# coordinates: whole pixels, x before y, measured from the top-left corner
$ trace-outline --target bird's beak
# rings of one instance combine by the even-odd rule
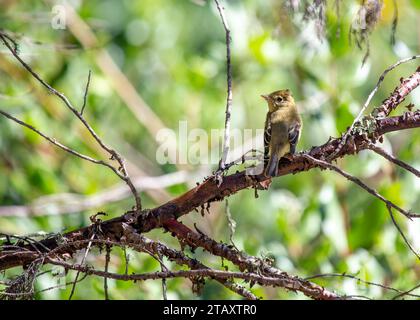
[[[270,96],[268,95],[263,95],[265,94],[261,95],[261,97],[265,99],[266,101],[270,101]]]

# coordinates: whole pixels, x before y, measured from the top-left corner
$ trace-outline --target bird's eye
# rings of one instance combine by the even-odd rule
[[[283,100],[283,98],[279,96],[278,95],[275,99],[275,100],[277,103],[281,103]]]

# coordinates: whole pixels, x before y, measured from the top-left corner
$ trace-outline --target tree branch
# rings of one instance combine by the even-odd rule
[[[224,13],[224,7],[220,5],[219,1],[215,0],[216,5],[225,31],[226,44],[226,48],[227,80],[227,96],[225,116],[225,125],[223,147],[223,151],[221,159],[219,165],[219,170],[224,171],[229,150],[230,138],[230,124],[231,120],[232,98],[232,76],[231,59],[231,55],[230,42],[231,44],[230,29],[227,20]]]
[[[304,278],[306,279],[304,280],[310,280],[320,278],[329,278],[334,277],[343,278],[347,278],[355,280],[359,283],[371,286],[374,286],[379,287],[385,290],[392,291],[398,293],[404,294],[413,297],[420,298],[420,295],[410,294],[409,292],[405,291],[386,285],[380,283],[376,283],[371,281],[367,281],[360,278],[351,274],[343,273],[327,273],[323,274],[319,274]]]
[[[265,188],[267,178],[261,175],[250,177],[244,171],[224,176],[222,184],[218,187],[217,182],[210,178],[184,194],[160,206],[146,211],[140,216],[131,211],[121,216],[101,222],[100,226],[104,235],[110,239],[114,239],[118,241],[123,233],[122,223],[129,224],[139,232],[147,232],[153,229],[162,227],[166,221],[178,218],[209,202],[221,200],[242,190],[256,185],[261,188]],[[333,138],[321,146],[313,147],[310,151],[294,155],[291,162],[285,159],[280,160],[278,175],[281,176],[313,169],[316,165],[308,162],[303,154],[307,154],[317,159],[334,152],[341,141],[340,138]],[[377,120],[375,136],[391,132],[420,127],[420,110],[402,116],[398,116]],[[19,265],[24,265],[35,259],[38,255],[28,246],[29,251],[8,253],[4,251],[0,252],[0,271]],[[354,154],[367,148],[368,143],[363,135],[356,135],[348,141],[337,156],[341,157]],[[65,233],[63,237],[69,241],[74,241],[88,239],[93,225]],[[54,248],[58,247],[57,239],[52,238],[41,241],[43,245],[49,248]],[[62,252],[72,253],[82,248],[81,247],[71,247]]]
[[[332,164],[322,160],[316,159],[309,155],[305,154],[303,156],[310,161],[321,167],[332,170],[338,173],[350,181],[351,181],[368,192],[370,194],[377,198],[386,204],[387,207],[390,207],[395,209],[401,213],[409,219],[414,218],[419,218],[420,216],[419,214],[415,214],[407,211],[401,208],[385,198],[381,195],[375,190],[368,186],[364,183],[358,178],[353,176],[336,166]]]
[[[123,226],[124,230],[124,236],[122,239],[123,243],[127,243],[127,245],[135,249],[145,248],[152,252],[166,256],[171,261],[173,261],[180,265],[185,265],[192,269],[209,269],[209,268],[197,260],[187,257],[183,252],[172,249],[160,242],[151,240],[136,232],[136,230],[125,223]],[[217,281],[227,288],[250,300],[255,300],[258,298],[242,286],[228,280],[215,277],[216,282]]]
[[[419,86],[420,82],[420,68],[418,68],[415,73],[406,79],[401,79],[401,84],[394,91],[389,98],[382,103],[383,104],[373,110],[372,115],[376,118],[384,118],[390,114],[392,110],[396,108],[412,90]],[[352,134],[357,123],[359,123],[362,116],[368,107],[373,97],[379,88],[380,85],[383,81],[387,73],[404,63],[420,58],[419,54],[414,56],[400,60],[386,69],[380,77],[373,91],[371,92],[362,108],[350,127],[346,132],[335,152],[327,159],[332,160],[336,156],[347,141],[348,137]]]
[[[91,70],[89,70],[88,77],[85,89],[84,97],[83,98],[83,104],[81,109],[80,114],[83,115],[84,110],[86,106],[87,101],[87,97],[90,83],[91,79]]]
[[[217,278],[227,280],[231,280],[235,278],[257,283],[264,286],[269,286],[284,287],[284,279],[274,277],[264,276],[254,273],[248,273],[224,271],[212,269],[201,269],[189,270],[156,272],[137,274],[129,274],[131,275],[111,273],[90,268],[86,266],[76,265],[64,262],[59,260],[50,259],[47,261],[51,264],[60,266],[72,270],[76,270],[89,275],[93,275],[110,278],[112,279],[126,281],[141,281],[174,278],[181,277],[185,278],[200,277]],[[331,297],[327,300],[344,300],[348,298],[344,297],[338,297]]]
[[[303,280],[298,277],[289,275],[285,272],[278,270],[262,260],[248,255],[233,248],[223,243],[219,243],[205,235],[201,231],[195,232],[181,223],[175,220],[170,220],[165,223],[164,227],[173,233],[182,243],[187,244],[194,249],[200,247],[214,255],[222,257],[236,265],[242,271],[247,271],[252,273],[256,273],[275,278],[280,279],[277,285],[292,291],[299,291],[311,298],[322,300],[333,300],[342,299],[342,297],[334,293],[329,291],[322,287],[308,281]]]
[[[371,143],[366,147],[370,150],[371,150],[380,155],[391,162],[412,173],[418,177],[420,178],[420,171],[411,166],[403,161],[398,159],[392,155],[388,153],[383,149]]]

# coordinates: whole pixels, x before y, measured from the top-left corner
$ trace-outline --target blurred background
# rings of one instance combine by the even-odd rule
[[[5,0],[0,3],[0,27],[13,33],[18,40],[20,56],[54,87],[68,96],[75,106],[82,106],[88,72],[93,72],[84,116],[101,137],[125,157],[130,174],[139,181],[144,208],[155,207],[188,190],[218,166],[161,164],[156,163],[157,134],[162,127],[179,131],[179,121],[187,120],[189,130],[200,127],[207,132],[224,127],[226,95],[226,60],[225,33],[213,1],[113,1],[109,0],[67,1],[76,11],[61,18],[62,2]],[[357,16],[361,1],[339,1],[338,12],[335,1],[327,1],[324,22],[303,14],[304,0],[293,12],[281,1],[231,1],[223,1],[232,33],[233,101],[232,129],[263,129],[267,106],[259,95],[283,88],[292,89],[305,125],[297,150],[325,143],[330,136],[337,136],[350,125],[383,71],[393,62],[420,52],[420,0],[398,0],[398,26],[392,43],[392,28],[395,12],[392,0],[384,0],[380,19],[370,30],[361,49],[349,37],[349,31]],[[271,188],[254,197],[254,190],[245,190],[229,198],[229,211],[237,226],[233,238],[236,246],[252,255],[273,260],[280,269],[304,277],[322,273],[349,273],[366,280],[405,289],[415,286],[420,281],[420,265],[395,228],[384,205],[361,189],[333,172],[312,170],[275,179]],[[90,224],[89,217],[99,211],[108,212],[109,218],[123,214],[135,204],[120,180],[109,170],[66,154],[30,131],[0,116],[0,232],[15,234],[61,232]],[[105,156],[74,116],[55,98],[30,77],[2,47],[0,53],[0,107],[82,153],[106,160]],[[369,151],[339,161],[338,166],[360,178],[399,206],[420,212],[420,181]],[[226,202],[212,203],[209,214],[192,213],[181,219],[190,226],[197,222],[198,227],[216,240],[230,242]],[[414,129],[386,135],[382,147],[419,169],[420,137]],[[200,295],[193,294],[189,280],[168,280],[168,297],[175,299],[234,299],[239,297],[214,282],[207,282]],[[110,299],[162,299],[161,282],[130,283],[108,280]],[[396,294],[349,279],[328,276],[314,281],[342,294],[386,298]],[[373,100],[370,109],[386,98],[402,77],[410,76],[419,63],[413,62],[401,66],[389,75]],[[78,284],[74,299],[103,299],[103,280],[92,276]],[[154,259],[128,251],[130,272],[157,271],[161,267]],[[255,287],[251,291],[266,299],[298,299],[304,296],[279,289]],[[420,223],[396,217],[415,248],[420,248]],[[124,251],[113,248],[110,271],[125,272]],[[37,299],[67,299],[71,287],[37,293]],[[41,290],[56,285],[58,280],[53,271],[39,277],[35,288]],[[198,250],[193,254],[211,267],[221,268],[221,260]],[[158,230],[147,235],[179,248],[175,240]],[[105,255],[93,250],[87,262],[102,267]],[[403,105],[420,103],[420,91],[415,90]],[[4,276],[9,277],[22,271],[9,269]],[[64,281],[71,281],[76,274],[70,272]],[[370,54],[362,66],[368,45]],[[209,153],[218,151],[209,145]],[[395,113],[406,111],[402,106]]]

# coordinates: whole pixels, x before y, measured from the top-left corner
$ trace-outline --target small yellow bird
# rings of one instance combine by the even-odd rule
[[[302,126],[302,121],[297,109],[294,99],[289,89],[272,92],[270,95],[260,95],[267,101],[269,110],[266,117],[264,135],[264,159],[265,175],[269,177],[277,176],[279,159],[289,153],[294,155],[299,138]]]

